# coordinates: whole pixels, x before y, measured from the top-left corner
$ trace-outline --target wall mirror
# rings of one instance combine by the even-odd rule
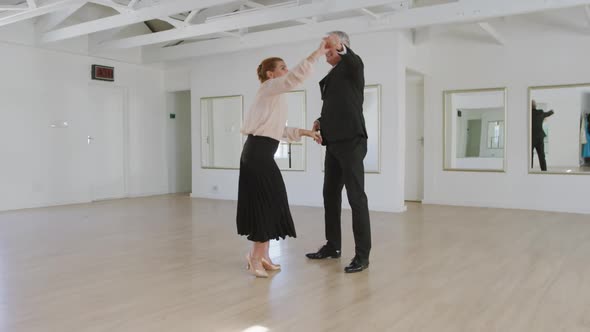
[[[239,162],[242,149],[242,137],[240,130],[242,124],[243,96],[222,96],[220,97],[209,97],[201,98],[201,164],[202,168],[222,169],[239,169],[240,164]]]
[[[363,113],[368,136],[367,145],[367,153],[364,162],[365,173],[380,173],[381,134],[381,85],[376,84],[365,86],[364,92]],[[322,159],[322,170],[324,170],[325,150],[325,146],[322,146]]]
[[[281,141],[275,155],[275,161],[281,170],[300,171],[304,171],[306,168],[306,144],[307,140],[303,137],[300,142],[296,142],[290,143]],[[285,94],[286,100],[288,107],[288,117],[286,125],[289,127],[302,128],[306,128],[307,119],[306,116],[306,91],[293,91]]]
[[[466,90],[445,91],[443,99],[444,119],[443,123],[444,131],[443,148],[444,162],[443,169],[449,171],[474,171],[503,172],[505,168],[506,120],[506,93],[505,88],[494,88],[492,89]]]
[[[529,173],[583,174],[590,174],[590,84],[533,87],[529,88],[529,136]]]

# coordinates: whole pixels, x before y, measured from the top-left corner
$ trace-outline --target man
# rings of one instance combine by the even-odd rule
[[[356,253],[350,264],[345,268],[345,272],[350,273],[364,271],[369,265],[369,255],[371,247],[371,233],[367,197],[364,190],[364,166],[363,161],[367,152],[367,134],[362,108],[364,96],[364,65],[360,57],[352,51],[348,35],[341,31],[330,32],[326,39],[331,50],[326,54],[327,62],[333,67],[325,78],[320,81],[320,85],[323,104],[320,118],[315,121],[313,129],[321,132],[322,144],[326,146],[324,187],[323,192],[325,212],[325,230],[327,243],[316,252],[305,255],[311,259],[339,258],[341,254],[341,212],[342,190],[345,185],[353,216],[353,229]]]
[[[544,119],[554,114],[554,111],[545,112],[542,110],[536,108],[536,101],[532,99],[532,116],[531,114],[532,122],[532,128],[531,135],[532,147],[531,154],[536,149],[540,165],[542,172],[547,170],[544,148],[544,138],[547,136],[543,129],[543,125]],[[531,160],[531,166],[532,168],[534,163],[533,156],[535,155],[532,155]]]

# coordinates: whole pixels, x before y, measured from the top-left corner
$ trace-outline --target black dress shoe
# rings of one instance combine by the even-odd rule
[[[361,260],[354,258],[349,265],[344,268],[346,269],[344,269],[346,273],[353,273],[360,272],[368,268],[369,264],[368,262],[361,262]]]
[[[307,252],[306,257],[310,259],[317,259],[336,258],[340,258],[341,254],[341,250],[337,250],[331,249],[324,245],[324,246],[314,253],[308,253]]]

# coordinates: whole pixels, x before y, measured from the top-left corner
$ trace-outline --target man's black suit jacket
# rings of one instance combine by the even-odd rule
[[[539,109],[532,109],[532,123],[531,127],[532,131],[531,136],[533,141],[544,139],[547,136],[543,129],[543,122],[545,118],[550,116],[554,114],[552,110],[548,112],[544,112],[543,110]]]
[[[356,54],[350,48],[346,47],[346,54],[341,55],[341,61],[331,70],[327,76],[320,81],[320,86],[323,103],[321,112],[321,116],[318,120],[320,124],[323,145],[350,140],[358,136],[368,138],[363,113],[364,89],[364,65],[360,57]]]

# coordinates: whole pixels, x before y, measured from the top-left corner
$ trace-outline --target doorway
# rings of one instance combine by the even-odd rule
[[[178,91],[176,92],[169,92],[167,96],[167,115],[168,148],[168,173],[169,193],[182,193],[184,194],[192,192],[192,155],[191,132],[191,91]]]
[[[405,184],[405,201],[422,202],[424,193],[424,75],[412,70],[406,70],[406,141]]]

